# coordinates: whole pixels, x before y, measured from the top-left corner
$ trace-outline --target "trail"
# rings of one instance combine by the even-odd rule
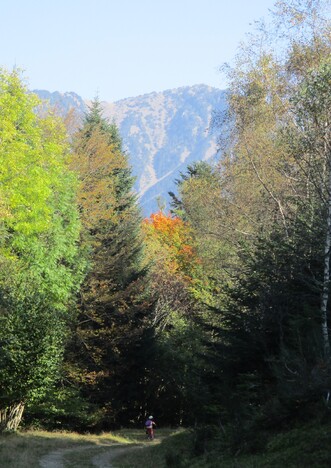
[[[90,459],[92,464],[97,468],[112,468],[111,461],[120,455],[130,450],[136,450],[144,447],[142,446],[129,447],[122,444],[112,444],[111,446],[107,444],[103,445],[99,445],[91,444],[92,445],[77,446],[64,449],[58,449],[47,454],[40,459],[39,464],[40,468],[65,468],[64,457],[69,454],[76,452],[81,452],[93,449],[93,453],[97,447],[98,448],[102,449],[102,453],[96,455],[91,457],[89,457],[87,453],[86,459]],[[108,447],[107,451],[104,447]]]
[[[131,451],[141,449],[144,447],[142,446],[137,446],[128,448],[130,447],[119,448],[114,451],[115,450],[107,450],[107,451],[95,456],[92,458],[92,462],[95,467],[102,468],[111,468],[112,466],[111,461],[118,457],[120,455],[127,452],[129,450]]]

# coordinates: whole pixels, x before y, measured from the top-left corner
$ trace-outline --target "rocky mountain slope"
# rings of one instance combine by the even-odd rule
[[[156,92],[136,97],[127,98],[113,103],[103,102],[104,116],[117,123],[123,140],[124,147],[129,154],[134,174],[137,178],[136,187],[144,215],[148,215],[158,209],[158,203],[166,204],[167,209],[169,209],[168,191],[174,191],[174,182],[181,172],[185,172],[187,165],[199,160],[208,160],[216,157],[216,135],[209,130],[212,112],[225,109],[226,103],[226,97],[224,91],[204,85],[189,86],[157,93]],[[80,113],[85,112],[87,103],[74,93],[49,93],[45,91],[34,91],[43,99],[49,99],[50,103],[65,113],[73,106]]]
[[[56,91],[55,92],[51,92],[44,90],[33,90],[33,92],[37,94],[39,98],[43,100],[48,101],[49,105],[55,108],[59,115],[64,116],[73,108],[77,111],[78,114],[83,114],[87,109],[86,103],[80,96],[73,92],[60,93]]]

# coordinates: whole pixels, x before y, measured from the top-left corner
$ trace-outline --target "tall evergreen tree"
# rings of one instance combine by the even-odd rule
[[[298,413],[297,409],[326,395],[330,386],[328,322],[329,311],[330,193],[330,127],[330,69],[327,62],[330,49],[330,26],[319,10],[319,1],[294,1],[277,1],[278,12],[288,35],[292,34],[286,53],[280,59],[270,47],[270,41],[261,41],[262,51],[249,46],[239,57],[237,68],[231,71],[229,102],[232,121],[232,146],[227,163],[222,168],[222,179],[228,180],[226,196],[233,208],[237,227],[243,225],[248,236],[241,236],[238,252],[238,269],[234,273],[233,280],[225,289],[225,300],[217,310],[220,322],[218,347],[219,389],[219,400],[233,422],[238,417],[238,428],[251,425],[255,418],[269,425],[276,424]]]
[[[125,375],[134,368],[134,354],[130,349],[138,346],[141,338],[143,317],[142,300],[144,270],[142,266],[142,241],[140,229],[141,217],[133,187],[134,182],[128,162],[128,157],[122,149],[122,143],[116,125],[108,123],[103,116],[99,101],[95,100],[85,117],[82,127],[76,136],[74,164],[81,181],[79,200],[83,225],[85,229],[84,242],[89,258],[90,268],[80,294],[78,321],[76,332],[75,355],[78,349],[78,365],[82,374],[83,392],[90,402],[104,411],[103,424],[116,423],[123,408],[130,408],[129,401],[132,401],[133,414],[137,409],[134,402],[137,398],[138,391],[125,389]],[[76,359],[71,355],[72,363]]]

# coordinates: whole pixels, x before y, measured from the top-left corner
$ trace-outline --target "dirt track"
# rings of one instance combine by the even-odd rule
[[[53,451],[42,457],[39,463],[40,468],[65,468],[64,460],[65,456],[72,453],[91,450],[95,453],[96,448],[100,447],[100,454],[90,456],[86,453],[86,459],[89,459],[91,464],[97,468],[112,468],[111,462],[119,455],[128,451],[135,450],[143,447],[141,446],[130,447],[122,444],[115,444],[111,445],[98,445],[100,446],[93,445],[76,446],[71,448],[61,449]],[[108,446],[107,450],[104,449]]]

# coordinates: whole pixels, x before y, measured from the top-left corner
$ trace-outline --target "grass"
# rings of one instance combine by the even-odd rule
[[[92,460],[95,457],[109,456],[117,451],[118,457],[111,461],[113,468],[136,468],[140,467],[149,468],[203,468],[281,468],[285,466],[289,468],[325,468],[331,466],[331,421],[323,425],[315,422],[297,427],[270,437],[263,451],[255,454],[238,453],[231,456],[226,446],[226,442],[219,437],[208,443],[208,453],[197,457],[193,457],[194,447],[194,437],[192,432],[188,430],[173,430],[167,429],[157,430],[156,441],[147,441],[143,430],[123,430],[112,433],[106,433],[99,435],[82,435],[74,433],[58,432],[28,431],[0,436],[0,466],[4,468],[40,468],[39,461],[45,455],[55,450],[72,449],[63,454],[64,467],[90,468],[95,467]]]
[[[144,466],[146,468],[162,468],[170,466],[181,466],[177,463],[189,460],[192,447],[191,435],[188,430],[181,429],[177,430],[164,429],[156,431],[156,439],[153,441],[145,443],[144,450],[130,451],[118,457],[113,463],[114,468],[136,468]]]
[[[121,432],[113,433],[107,433],[100,435],[82,435],[74,433],[37,431],[28,431],[26,432],[20,432],[12,434],[4,434],[0,436],[0,466],[6,468],[30,468],[39,467],[39,460],[46,454],[55,450],[73,448],[77,447],[90,446],[89,452],[94,449],[90,447],[95,445],[95,450],[99,450],[103,447],[108,447],[114,444],[134,444],[140,441],[135,439],[138,433],[127,431],[125,434]],[[86,452],[81,452],[80,457],[86,461]],[[70,458],[69,455],[64,458]],[[67,466],[75,466],[70,464]],[[79,456],[77,462],[79,462]]]
[[[95,435],[91,434],[83,435],[77,433],[65,432],[27,431],[0,435],[0,464],[1,468],[40,468],[39,462],[41,458],[51,452],[58,450],[73,449],[63,454],[64,465],[69,468],[77,467],[82,468],[86,468],[95,467],[92,462],[92,458],[103,454],[109,451],[110,447],[114,447],[114,450],[118,450],[118,445],[130,447],[130,450],[138,446],[149,449],[151,446],[156,447],[161,441],[169,436],[173,431],[166,429],[158,431],[158,439],[152,442],[146,440],[146,436],[143,429],[134,430],[128,429],[105,434]]]
[[[157,467],[162,468],[261,468],[309,468],[329,468],[331,464],[331,419],[324,425],[316,421],[309,424],[302,424],[295,428],[270,436],[265,447],[261,452],[253,454],[247,454],[239,452],[235,455],[230,454],[225,442],[220,436],[208,444],[208,452],[198,457],[193,457],[194,447],[194,435],[189,431],[182,431],[173,433],[158,443],[150,446],[137,453],[128,452],[114,461],[113,466],[117,468],[137,468],[143,466],[147,468]],[[254,437],[259,438],[261,434],[257,433]]]
[[[263,450],[258,453],[252,454],[246,454],[239,451],[234,455],[230,453],[221,437],[216,442],[210,444],[208,452],[204,455],[199,457],[193,458],[187,461],[183,460],[180,463],[166,466],[197,468],[203,467],[206,468],[281,468],[285,466],[288,468],[329,468],[331,465],[331,421],[323,425],[315,421],[310,424],[302,424],[295,428],[270,436]],[[257,439],[262,435],[256,432],[255,436]]]
[[[277,435],[270,440],[263,454],[247,457],[241,457],[239,465],[230,464],[226,466],[232,467],[239,466],[237,467],[253,468],[258,466],[262,468],[281,467],[286,465],[287,468],[308,468],[312,467],[317,468],[327,468],[331,466],[331,425],[305,425]]]

